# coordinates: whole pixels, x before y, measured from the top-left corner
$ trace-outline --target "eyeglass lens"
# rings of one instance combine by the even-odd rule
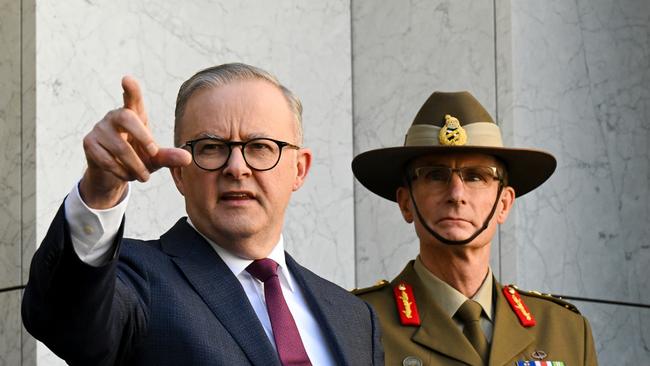
[[[489,187],[492,180],[499,179],[496,173],[496,167],[480,166],[473,166],[457,168],[453,168],[441,166],[430,166],[426,167],[419,167],[414,170],[416,179],[434,188],[446,188],[450,181],[454,172],[458,174],[465,186],[470,189],[480,189]]]
[[[273,168],[279,160],[281,152],[280,145],[275,141],[268,139],[261,138],[251,140],[244,142],[228,142],[215,139],[203,139],[195,141],[192,147],[194,159],[197,165],[202,168],[208,170],[216,170],[224,166],[230,157],[232,145],[241,145],[244,159],[249,166],[256,170],[267,170]]]

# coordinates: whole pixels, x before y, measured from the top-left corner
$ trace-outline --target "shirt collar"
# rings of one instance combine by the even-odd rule
[[[436,302],[451,319],[460,307],[468,298],[457,290],[428,271],[418,255],[413,266],[416,273],[420,278],[427,292],[434,295]],[[492,291],[493,280],[491,270],[488,266],[488,272],[477,293],[471,298],[480,304],[489,320],[493,320]]]
[[[483,283],[477,292],[472,298],[474,300],[479,303],[482,307],[489,320],[493,321],[493,275],[491,271],[490,267],[488,267],[488,272],[485,278]]]
[[[189,217],[187,219],[187,223],[208,242],[217,253],[231,271],[236,277],[245,276],[253,277],[245,270],[253,261],[253,260],[240,257],[236,255],[214,242],[198,230],[193,224]],[[284,249],[283,236],[281,233],[279,240],[267,257],[275,261],[279,266],[279,278],[289,290],[294,291],[294,282],[287,267]]]

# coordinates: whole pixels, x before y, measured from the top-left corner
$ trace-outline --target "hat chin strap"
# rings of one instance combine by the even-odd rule
[[[463,240],[452,240],[445,238],[433,230],[422,217],[412,192],[411,177],[407,174],[407,182],[409,190],[409,194],[417,216],[420,222],[428,232],[440,242],[447,245],[465,245],[471,242],[487,228],[496,210],[496,208],[499,198],[504,186],[500,181],[499,183],[499,188],[497,192],[496,199],[488,216],[485,220],[482,227],[479,229],[472,235],[468,238]]]

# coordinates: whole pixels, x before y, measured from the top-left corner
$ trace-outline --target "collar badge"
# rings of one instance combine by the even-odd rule
[[[418,309],[411,285],[404,282],[401,282],[393,288],[394,296],[401,324],[407,326],[417,326],[421,325]]]

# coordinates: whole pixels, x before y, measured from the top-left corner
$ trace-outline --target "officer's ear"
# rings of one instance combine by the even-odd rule
[[[396,194],[396,199],[403,217],[407,223],[412,223],[414,219],[413,211],[412,207],[409,193],[407,188],[402,186],[397,189]]]
[[[501,193],[499,205],[497,209],[496,219],[498,224],[503,224],[506,220],[513,206],[515,199],[515,193],[514,188],[509,186],[505,186]]]

